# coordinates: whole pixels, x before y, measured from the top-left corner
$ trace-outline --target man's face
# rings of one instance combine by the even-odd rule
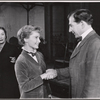
[[[33,31],[31,35],[30,35],[28,39],[25,39],[29,48],[32,49],[38,49],[40,41],[40,35],[37,31]]]
[[[1,28],[0,31],[0,44],[4,44],[6,40],[6,37],[4,32]]]
[[[79,23],[75,22],[75,20],[72,15],[69,19],[69,32],[72,32],[75,36],[75,38],[79,37],[82,32],[81,33],[82,30],[81,23]]]

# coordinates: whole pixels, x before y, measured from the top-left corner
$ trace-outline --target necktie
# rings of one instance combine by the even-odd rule
[[[23,50],[29,54],[33,55],[32,56],[33,58],[36,54],[36,53],[25,51],[27,50]]]
[[[27,52],[33,56],[37,55],[36,54],[36,53],[31,52]]]
[[[76,41],[79,42],[82,40],[82,36],[78,37],[77,36]]]
[[[76,46],[82,39],[82,36],[76,38],[76,44],[75,42]]]

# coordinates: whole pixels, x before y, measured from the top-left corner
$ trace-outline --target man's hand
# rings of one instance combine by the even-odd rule
[[[57,77],[57,71],[53,69],[48,69],[47,71],[46,69],[47,77],[46,79],[48,80],[49,79],[55,79],[53,78]]]
[[[41,75],[40,75],[42,79],[49,80],[50,79],[54,79],[57,75],[57,71],[53,69],[49,69],[45,71],[47,72],[45,73]]]

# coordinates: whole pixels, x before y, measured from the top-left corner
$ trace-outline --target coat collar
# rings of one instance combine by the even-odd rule
[[[86,42],[90,40],[91,38],[90,37],[94,36],[94,35],[96,32],[94,30],[90,32],[82,41],[79,46],[75,48],[70,58],[71,59],[77,55],[80,51],[80,49],[85,43]]]
[[[22,53],[23,56],[24,54],[25,58],[27,58],[31,61],[37,64],[41,63],[40,62],[38,53],[36,53],[36,58],[37,56],[38,63],[26,52],[23,50]]]

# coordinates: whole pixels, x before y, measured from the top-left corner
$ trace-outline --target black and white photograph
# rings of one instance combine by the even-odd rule
[[[98,1],[0,1],[0,99],[64,99],[62,98],[71,99],[100,99],[100,2]]]

